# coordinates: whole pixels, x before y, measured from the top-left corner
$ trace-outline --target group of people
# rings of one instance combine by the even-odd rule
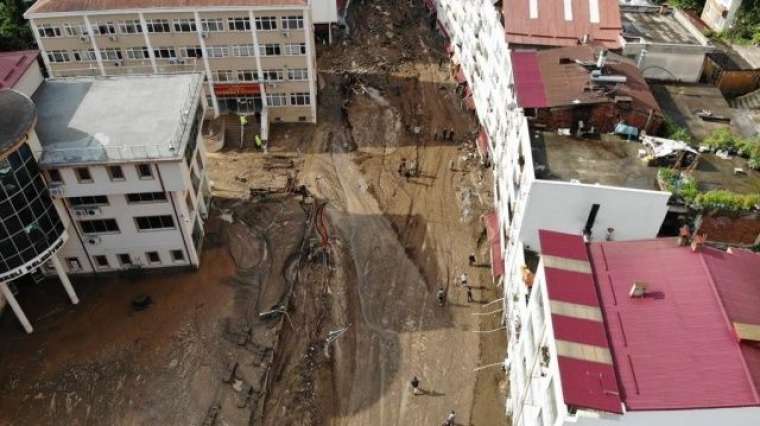
[[[468,283],[468,277],[466,272],[463,272],[460,276],[460,286],[466,291],[467,301],[469,303],[474,303],[474,298],[472,292],[472,287]],[[441,286],[436,293],[436,297],[437,301],[440,306],[444,306],[447,300],[447,294],[446,290]],[[476,258],[474,254],[470,254],[468,261],[470,267],[476,266]]]
[[[417,376],[414,376],[410,382],[413,394],[416,395],[421,395],[425,393],[420,386],[420,381]],[[451,410],[443,423],[443,426],[455,426],[455,420],[456,414],[454,410]]]

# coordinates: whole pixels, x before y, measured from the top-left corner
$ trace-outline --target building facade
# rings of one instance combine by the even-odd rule
[[[101,76],[203,72],[206,79],[205,91],[209,110],[215,114],[232,113],[261,116],[263,128],[270,122],[316,122],[316,80],[313,26],[309,4],[306,0],[252,1],[229,0],[216,2],[143,0],[132,2],[126,7],[116,0],[101,2],[39,0],[25,13],[38,43],[44,63],[51,77],[84,76]]]
[[[38,59],[40,56],[39,51],[33,50],[21,51],[0,52],[0,90],[5,89],[13,89],[27,96],[31,97],[43,80],[43,76],[41,70]]]
[[[210,201],[210,191],[205,169],[206,165],[205,148],[199,133],[205,106],[202,96],[203,74],[176,75],[115,77],[90,77],[47,80],[34,96],[39,117],[37,129],[41,144],[40,167],[43,171],[52,196],[71,237],[59,253],[67,271],[73,275],[150,268],[199,266],[205,223]]]
[[[8,303],[28,334],[34,330],[9,287],[9,282],[36,271],[43,265],[59,277],[72,302],[77,305],[78,298],[58,257],[62,248],[69,239],[66,226],[51,197],[38,162],[41,151],[34,127],[37,120],[34,104],[29,97],[17,91],[6,89],[0,91],[0,213],[2,225],[0,229],[0,310]]]

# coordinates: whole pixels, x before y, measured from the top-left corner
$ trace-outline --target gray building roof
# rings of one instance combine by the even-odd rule
[[[38,119],[36,130],[43,148],[42,164],[52,165],[98,163],[115,163],[152,160],[165,160],[181,157],[197,106],[203,82],[202,74],[70,78],[46,81],[37,91],[33,98],[37,106]]]
[[[3,155],[7,149],[11,148],[23,135],[30,130],[33,125],[35,117],[35,107],[32,101],[26,96],[14,90],[7,89],[5,90],[0,90],[0,155]]]

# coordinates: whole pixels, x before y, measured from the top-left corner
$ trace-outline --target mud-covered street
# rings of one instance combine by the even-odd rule
[[[54,282],[26,289],[20,299],[41,301],[29,312],[39,331],[27,337],[7,313],[0,322],[0,424],[357,425],[438,425],[452,409],[461,425],[504,425],[505,375],[499,366],[475,370],[504,360],[506,340],[502,328],[494,303],[502,291],[492,282],[487,238],[481,216],[492,210],[492,172],[481,165],[474,142],[479,129],[474,114],[463,107],[440,36],[430,29],[421,1],[351,1],[347,33],[335,34],[335,43],[318,49],[319,91],[317,125],[272,125],[267,154],[250,144],[207,154],[214,198],[200,270],[74,280],[83,303],[72,308]],[[129,301],[141,294],[149,294],[154,303],[145,311],[135,312]],[[474,300],[469,303],[466,290],[457,284],[466,272]],[[407,176],[398,172],[401,163],[417,165],[417,173]],[[435,295],[440,286],[447,291],[447,305],[439,307]],[[409,382],[416,375],[425,394],[413,395]],[[476,266],[467,265],[470,253],[476,256]]]

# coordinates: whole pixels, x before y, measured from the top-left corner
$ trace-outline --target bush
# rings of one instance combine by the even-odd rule
[[[727,150],[738,149],[737,144],[739,138],[735,137],[729,128],[719,128],[710,133],[703,141],[703,144],[709,147],[713,150]]]
[[[696,182],[692,177],[682,176],[680,172],[666,168],[660,168],[658,171],[658,177],[663,183],[666,190],[683,199],[689,204],[693,203],[699,192],[698,186]]]
[[[760,194],[739,194],[724,190],[714,190],[698,194],[694,202],[698,208],[709,209],[715,209],[724,211],[739,212],[753,210],[760,202]]]
[[[687,130],[683,127],[679,126],[674,120],[669,117],[665,117],[664,130],[664,137],[675,140],[679,140],[684,142],[688,144],[692,144],[692,139],[690,135]]]

